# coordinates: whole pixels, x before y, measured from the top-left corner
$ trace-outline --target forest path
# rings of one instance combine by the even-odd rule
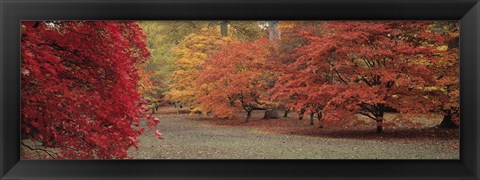
[[[458,149],[450,147],[456,142],[441,142],[407,141],[399,139],[381,140],[375,140],[348,138],[336,138],[298,135],[284,134],[262,133],[252,127],[236,126],[217,126],[194,120],[190,115],[169,113],[171,114],[156,114],[161,119],[158,127],[165,139],[160,140],[152,133],[146,132],[139,137],[140,146],[137,150],[133,148],[128,151],[135,159],[447,159],[458,158]]]

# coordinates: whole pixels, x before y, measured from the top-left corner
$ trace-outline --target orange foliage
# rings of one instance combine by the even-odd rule
[[[265,39],[260,39],[253,42],[244,42],[225,45],[221,51],[213,54],[206,60],[198,80],[197,90],[199,91],[197,99],[200,102],[217,117],[231,117],[235,116],[235,111],[241,108],[248,112],[258,109],[266,109],[276,105],[269,96],[268,89],[272,88],[278,73],[272,69],[276,63],[270,59],[274,45]]]

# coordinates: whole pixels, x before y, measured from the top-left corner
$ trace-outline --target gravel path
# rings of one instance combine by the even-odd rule
[[[218,126],[214,126],[194,120],[188,120],[187,115],[161,114],[159,128],[165,139],[160,141],[152,134],[147,132],[139,138],[140,144],[139,149],[130,149],[130,153],[134,159],[455,159],[459,158],[458,147],[458,140],[445,140],[441,141],[429,140],[409,141],[392,139],[388,140],[371,140],[348,138],[335,138],[281,134],[271,134],[259,133],[252,127]]]

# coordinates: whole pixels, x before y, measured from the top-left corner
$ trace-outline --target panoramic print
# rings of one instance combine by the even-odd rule
[[[21,159],[28,159],[444,159],[459,159],[459,127],[460,123],[459,94],[459,21],[298,21],[266,20],[262,21],[21,21]]]

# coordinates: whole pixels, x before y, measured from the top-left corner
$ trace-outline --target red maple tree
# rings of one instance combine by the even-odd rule
[[[224,45],[223,49],[211,55],[205,62],[198,78],[196,87],[199,92],[197,99],[200,102],[217,117],[234,117],[238,108],[247,111],[246,122],[248,122],[254,110],[266,110],[275,109],[278,104],[271,99],[268,89],[272,88],[278,73],[274,71],[275,61],[270,60],[272,49],[276,47],[266,39],[259,39],[252,42],[247,41],[240,43],[235,43]]]
[[[432,31],[439,33],[444,37],[447,43],[440,46],[438,48],[440,52],[440,60],[430,65],[429,69],[433,72],[436,82],[435,86],[431,87],[432,91],[428,94],[431,98],[433,102],[438,104],[437,112],[443,113],[443,119],[439,126],[439,127],[450,128],[458,128],[460,121],[459,117],[460,109],[459,101],[460,91],[459,92],[460,82],[459,76],[460,72],[459,61],[459,26],[458,22],[453,22],[448,21],[444,22],[435,22],[432,28]]]
[[[297,60],[302,55],[294,53],[296,48],[301,48],[309,43],[309,37],[318,36],[324,33],[323,26],[324,22],[308,21],[288,21],[281,23],[282,37],[278,42],[279,46],[276,60],[278,64],[275,69],[282,74],[277,81],[275,87],[270,90],[274,99],[282,101],[287,111],[294,110],[299,113],[299,119],[303,119],[304,112],[310,113],[310,124],[314,125],[314,117],[316,116],[318,120],[322,119],[323,115],[321,111],[324,107],[329,96],[331,97],[335,95],[330,88],[339,88],[339,86],[333,86],[333,79],[332,72],[328,64],[323,63],[311,64],[306,64],[302,61]]]
[[[432,73],[427,65],[438,61],[437,50],[432,44],[441,44],[445,40],[440,36],[429,31],[430,22],[376,21],[335,21],[324,24],[325,33],[319,36],[304,32],[304,37],[310,40],[308,44],[295,49],[298,56],[295,63],[289,68],[296,70],[282,77],[290,82],[286,83],[287,88],[294,87],[293,92],[301,95],[297,102],[311,106],[315,102],[317,107],[323,107],[324,117],[327,120],[349,119],[356,118],[356,114],[360,114],[370,118],[377,122],[377,133],[382,132],[382,124],[384,120],[384,113],[389,107],[406,114],[426,113],[435,108],[435,104],[425,95],[425,87],[433,86],[435,82]]]
[[[141,62],[150,55],[144,42],[146,37],[136,23],[130,22],[97,21],[91,22],[72,21],[58,22],[22,22],[21,45],[21,73],[22,119],[21,123],[22,139],[32,141],[22,141],[22,145],[31,150],[40,150],[54,158],[80,159],[97,158],[103,159],[122,158],[128,158],[127,151],[130,147],[138,145],[137,136],[141,134],[143,129],[138,128],[141,118],[149,119],[148,123],[151,128],[159,121],[155,117],[144,117],[141,99],[136,89],[138,77],[135,65]]]

